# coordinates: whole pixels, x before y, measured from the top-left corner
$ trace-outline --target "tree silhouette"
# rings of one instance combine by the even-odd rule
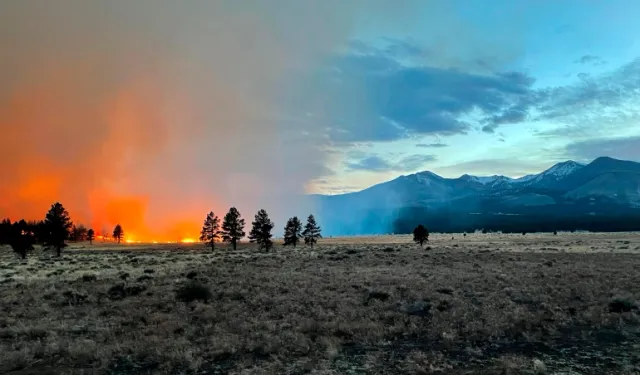
[[[86,237],[90,244],[91,245],[95,237],[95,233],[93,229],[89,229],[87,232]]]
[[[300,241],[302,237],[302,224],[300,220],[295,216],[288,220],[284,229],[284,246],[291,245],[295,248]]]
[[[57,257],[61,256],[61,248],[66,247],[65,240],[68,238],[72,225],[69,214],[62,204],[55,202],[47,213],[44,222],[45,236],[45,240],[44,242],[46,247],[54,247],[57,252]]]
[[[414,229],[413,234],[413,241],[420,244],[421,248],[422,247],[424,242],[429,240],[428,239],[429,233],[426,227],[425,227],[421,224]]]
[[[260,249],[264,249],[268,252],[271,247],[272,247],[273,243],[271,240],[272,236],[271,231],[274,227],[274,223],[270,219],[267,213],[264,209],[260,209],[255,216],[252,224],[252,228],[249,235],[250,242],[257,243],[260,247]]]
[[[20,255],[22,259],[26,259],[28,252],[34,250],[35,237],[28,225],[23,219],[21,221],[13,224],[10,229],[9,234],[9,244],[13,250],[15,252]]]
[[[12,225],[10,219],[6,218],[0,222],[0,245],[7,244],[9,244],[11,235]]]
[[[302,234],[304,238],[305,244],[310,245],[312,248],[316,244],[318,239],[322,238],[321,233],[321,228],[317,224],[314,216],[312,214],[308,216],[306,225],[304,230]]]
[[[86,237],[87,228],[80,224],[78,226],[74,225],[72,226],[69,238],[70,241],[74,241],[75,242],[80,241],[84,241]]]
[[[213,212],[207,213],[207,215],[202,228],[200,237],[200,241],[211,246],[211,250],[215,250],[215,243],[220,237],[220,230],[219,219]]]
[[[112,237],[116,240],[119,245],[124,236],[124,231],[121,225],[119,224],[117,224],[114,229],[113,232]]]
[[[241,216],[239,212],[235,207],[231,207],[229,211],[225,216],[223,220],[222,226],[222,230],[221,234],[224,241],[232,243],[234,251],[236,249],[238,241],[245,236],[244,228],[245,224],[245,220]]]

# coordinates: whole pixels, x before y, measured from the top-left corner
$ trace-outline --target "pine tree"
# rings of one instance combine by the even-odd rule
[[[113,232],[113,237],[117,242],[119,245],[124,236],[124,231],[121,225],[119,224],[117,224],[114,229]]]
[[[200,237],[200,241],[211,246],[211,250],[215,250],[215,242],[220,239],[220,230],[219,219],[213,212],[207,213],[207,215],[202,228]]]
[[[77,225],[79,226],[74,225],[72,226],[69,237],[69,240],[74,242],[83,241],[85,240],[86,236],[87,229],[81,224]]]
[[[284,229],[284,246],[291,245],[295,248],[300,241],[302,237],[302,224],[300,220],[295,216],[289,219],[288,220]]]
[[[268,252],[271,247],[272,247],[273,243],[271,240],[272,236],[271,231],[274,227],[274,223],[270,219],[267,213],[264,209],[260,209],[255,216],[252,224],[252,228],[249,235],[250,242],[257,243],[260,247],[260,249],[264,249]]]
[[[22,259],[26,259],[28,252],[34,250],[35,238],[33,233],[24,220],[22,220],[13,224],[10,229],[9,236],[9,243],[14,252],[20,255]]]
[[[413,241],[420,244],[421,248],[426,240],[428,243],[428,238],[429,234],[428,230],[421,224],[414,229],[413,234]]]
[[[11,237],[12,224],[9,218],[4,218],[0,223],[0,245],[9,244]]]
[[[69,214],[62,204],[58,202],[52,205],[45,218],[44,223],[46,233],[45,234],[45,247],[54,247],[57,252],[57,256],[61,256],[61,249],[66,246],[65,241],[69,236],[72,225]]]
[[[95,233],[93,229],[89,229],[87,232],[87,233],[86,237],[90,244],[91,245],[95,237]]]
[[[313,215],[309,215],[306,223],[305,228],[302,234],[304,238],[305,244],[309,245],[313,248],[319,238],[322,238],[321,233],[321,229],[316,223],[316,221]]]
[[[245,224],[245,220],[241,216],[239,212],[235,207],[231,207],[229,211],[225,216],[223,220],[222,227],[222,237],[225,242],[229,242],[233,244],[233,249],[236,250],[238,241],[245,236],[244,228]]]

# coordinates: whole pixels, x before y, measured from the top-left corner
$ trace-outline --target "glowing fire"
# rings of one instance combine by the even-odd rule
[[[195,243],[196,241],[195,239],[191,238],[184,238],[180,241],[183,243]]]

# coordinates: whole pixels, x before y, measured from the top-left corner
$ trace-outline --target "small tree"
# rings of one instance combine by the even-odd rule
[[[300,220],[295,216],[289,219],[288,220],[284,229],[284,246],[291,245],[295,248],[300,241],[302,237],[302,224]]]
[[[211,246],[212,252],[215,248],[215,242],[220,239],[220,230],[219,219],[213,212],[207,213],[207,215],[202,228],[200,237],[200,241]]]
[[[87,233],[86,237],[90,244],[91,245],[93,240],[95,239],[95,233],[93,229],[89,229],[87,232]]]
[[[235,207],[231,207],[229,211],[225,216],[223,220],[222,227],[222,237],[225,242],[229,242],[233,245],[233,249],[236,250],[238,241],[245,236],[244,228],[245,224],[245,220],[241,216],[239,212]]]
[[[34,234],[25,227],[25,223],[23,219],[21,222],[14,223],[10,229],[8,241],[10,245],[14,252],[20,255],[22,259],[26,259],[28,252],[34,250],[35,238]]]
[[[321,233],[321,228],[317,224],[315,219],[312,214],[308,216],[306,225],[302,235],[306,244],[312,247],[317,243],[318,239],[322,238]]]
[[[45,232],[45,247],[54,247],[57,252],[57,257],[61,256],[61,248],[66,247],[65,240],[68,238],[72,225],[69,214],[62,204],[58,202],[52,205],[50,209],[47,213],[44,222]]]
[[[414,229],[413,234],[413,241],[420,244],[421,248],[426,240],[428,242],[429,233],[426,227],[425,227],[421,224]]]
[[[12,225],[12,224],[9,218],[4,218],[0,223],[0,245],[7,244],[9,244],[11,235]]]
[[[267,213],[264,209],[260,209],[255,216],[252,224],[252,228],[249,235],[250,242],[259,244],[260,249],[264,249],[268,252],[271,247],[272,247],[273,243],[271,240],[272,236],[271,231],[274,227],[274,223],[270,219]]]
[[[124,232],[122,226],[119,224],[117,224],[114,229],[112,237],[116,240],[119,245],[124,236]]]
[[[86,236],[87,229],[81,224],[77,225],[79,226],[74,225],[72,226],[69,237],[69,240],[75,242],[81,241],[85,240]]]

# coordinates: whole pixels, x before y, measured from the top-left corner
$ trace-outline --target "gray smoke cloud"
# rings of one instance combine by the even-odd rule
[[[147,239],[165,237],[194,237],[208,209],[212,209],[221,217],[232,204],[238,207],[249,223],[258,208],[265,208],[277,218],[278,229],[288,214],[303,215],[314,210],[300,199],[310,181],[327,174],[328,124],[312,122],[290,106],[292,96],[305,94],[318,112],[333,93],[305,86],[303,76],[326,62],[327,57],[346,46],[355,27],[370,27],[373,20],[385,19],[384,27],[407,20],[422,21],[413,14],[416,8],[434,10],[424,17],[435,20],[443,7],[416,1],[259,1],[142,0],[130,1],[38,0],[28,1],[8,0],[0,3],[0,42],[4,52],[0,64],[0,146],[4,156],[0,161],[3,177],[0,187],[0,216],[40,219],[52,201],[61,200],[76,220],[97,228],[122,223],[129,236]]]

